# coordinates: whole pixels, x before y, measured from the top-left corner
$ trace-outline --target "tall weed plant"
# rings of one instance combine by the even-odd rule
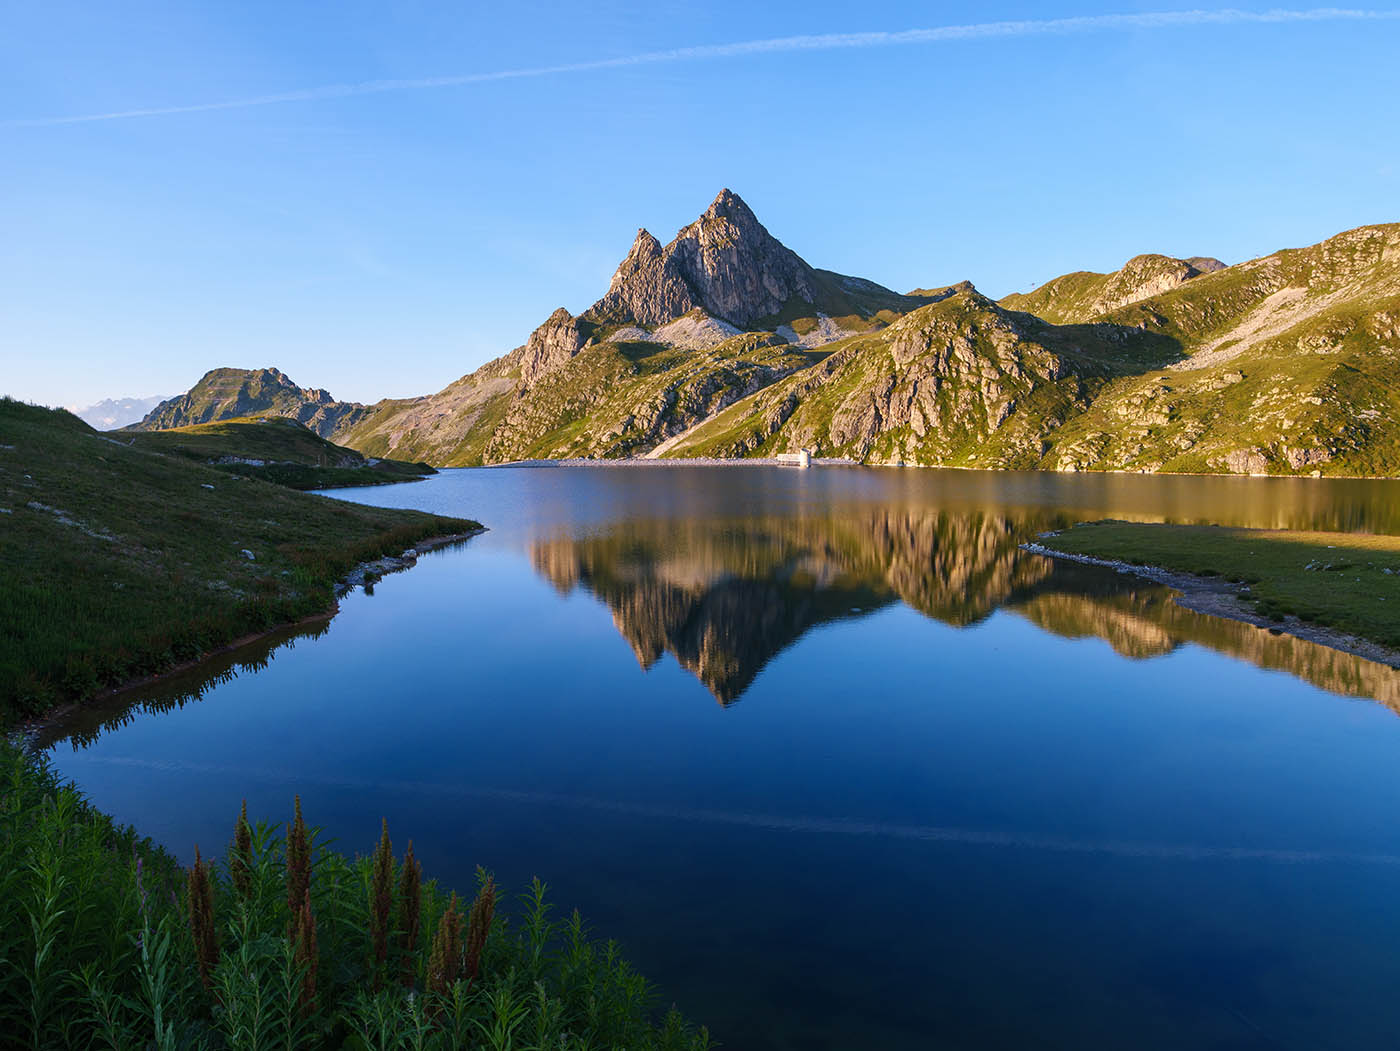
[[[513,914],[498,907],[496,882],[481,869],[471,904],[423,880],[410,846],[402,860],[394,855],[386,826],[374,857],[347,858],[320,843],[317,829],[301,822],[299,800],[288,827],[235,814],[227,848],[218,862],[203,856],[185,872],[167,852],[95,810],[44,762],[9,742],[0,742],[0,1049],[155,1049],[159,1051],[403,1051],[605,1049],[688,1051],[713,1047],[706,1031],[687,1024],[674,1009],[661,1016],[653,988],[622,959],[616,945],[593,941],[577,912],[560,923],[538,879],[519,899]]]

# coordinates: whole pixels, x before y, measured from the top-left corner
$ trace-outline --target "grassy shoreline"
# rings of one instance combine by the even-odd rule
[[[305,493],[107,438],[66,412],[0,399],[0,713],[0,727],[190,663],[233,642],[333,610],[343,581],[366,562],[388,569],[410,549],[435,538],[470,535],[483,528],[475,521],[353,504]]]
[[[1029,549],[1142,573],[1186,591],[1184,605],[1217,615],[1246,619],[1386,663],[1400,662],[1400,537],[1372,534],[1247,529],[1226,527],[1107,521],[1083,524],[1043,538]]]

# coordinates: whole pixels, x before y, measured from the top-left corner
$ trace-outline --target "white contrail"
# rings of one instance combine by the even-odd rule
[[[1042,20],[1005,21],[904,30],[791,36],[720,44],[692,46],[582,62],[428,78],[379,80],[326,86],[222,101],[143,108],[73,116],[4,120],[0,127],[46,126],[237,109],[291,102],[325,100],[352,96],[453,87],[504,80],[562,75],[634,66],[776,53],[897,46],[992,38],[1074,34],[1118,30],[1148,30],[1195,26],[1391,20],[1400,18],[1400,11],[1327,8],[1300,10],[1247,11],[1232,9],[1101,15]]]

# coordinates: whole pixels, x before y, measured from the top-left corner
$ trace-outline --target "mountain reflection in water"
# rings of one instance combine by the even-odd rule
[[[952,627],[972,626],[1002,608],[1062,637],[1100,637],[1126,658],[1151,659],[1191,642],[1272,670],[1286,671],[1331,692],[1374,699],[1400,712],[1400,670],[1246,623],[1197,613],[1172,602],[1172,589],[1116,572],[1049,559],[1020,550],[1020,544],[1073,521],[1062,514],[869,510],[851,514],[749,519],[627,522],[588,536],[537,540],[530,546],[533,565],[563,595],[581,587],[603,601],[644,669],[668,652],[724,705],[738,701],[766,664],[813,627],[841,619],[865,616],[897,601]]]

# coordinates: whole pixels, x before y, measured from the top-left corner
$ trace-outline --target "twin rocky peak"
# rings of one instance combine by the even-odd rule
[[[874,283],[813,268],[769,233],[742,199],[726,187],[698,219],[682,229],[664,246],[646,229],[639,230],[631,248],[613,275],[607,294],[576,318],[561,308],[533,333],[521,353],[521,381],[526,386],[581,350],[599,325],[634,325],[655,328],[689,315],[716,323],[717,335],[728,336],[745,329],[776,326],[791,317],[867,313],[867,306],[905,310],[918,303]]]

